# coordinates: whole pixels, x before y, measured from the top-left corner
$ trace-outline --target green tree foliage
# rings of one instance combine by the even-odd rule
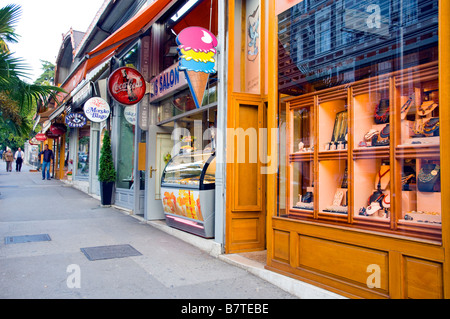
[[[99,182],[114,182],[116,179],[116,171],[114,167],[112,155],[111,144],[110,138],[109,131],[106,131],[104,135],[100,158],[98,177]]]
[[[54,81],[55,69],[55,65],[52,63],[48,61],[43,60],[39,60],[41,61],[43,73],[38,77],[34,83],[34,84],[43,85],[50,85],[55,82]]]
[[[14,149],[16,146],[10,144],[20,143],[28,138],[33,126],[33,118],[35,113],[37,102],[44,103],[51,97],[56,100],[56,96],[58,92],[64,92],[62,89],[48,84],[42,85],[38,83],[32,84],[27,83],[22,79],[30,79],[29,73],[30,67],[26,66],[23,60],[13,56],[8,47],[8,43],[14,43],[19,41],[19,37],[15,32],[15,25],[19,19],[21,14],[21,6],[10,4],[0,9],[0,143],[3,147],[6,145]],[[23,143],[18,145],[23,146]]]

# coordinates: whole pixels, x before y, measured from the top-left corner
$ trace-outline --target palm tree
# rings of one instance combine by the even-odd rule
[[[18,35],[14,31],[14,26],[18,21],[20,17],[20,6],[16,5],[8,5],[5,7],[0,9],[0,50],[4,52],[9,52],[7,43],[18,43]]]
[[[29,128],[29,116],[35,109],[36,103],[46,101],[50,97],[56,100],[56,93],[65,91],[55,86],[30,84],[21,79],[26,78],[30,79],[28,72],[30,71],[29,67],[25,65],[22,59],[14,57],[9,51],[7,44],[17,42],[19,37],[15,32],[15,25],[20,17],[21,11],[21,6],[10,4],[0,9],[0,126],[7,127],[14,132],[20,133]]]

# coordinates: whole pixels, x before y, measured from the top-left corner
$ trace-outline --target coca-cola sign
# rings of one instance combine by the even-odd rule
[[[113,72],[110,76],[108,80],[108,89],[111,96],[118,102],[125,105],[132,105],[136,104],[144,97],[146,90],[146,84],[145,80],[141,74],[136,70],[132,68],[128,67],[121,67]]]

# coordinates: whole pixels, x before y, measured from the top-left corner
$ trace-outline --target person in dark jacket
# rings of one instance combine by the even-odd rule
[[[41,159],[41,155],[43,155],[42,172],[42,178],[44,181],[45,177],[45,173],[47,169],[47,180],[50,180],[50,169],[51,161],[55,160],[54,159],[53,151],[48,149],[48,145],[46,143],[44,146],[44,150],[39,153],[38,156],[39,160]]]

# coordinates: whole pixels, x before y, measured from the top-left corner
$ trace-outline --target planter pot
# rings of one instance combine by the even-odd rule
[[[112,197],[114,182],[100,182],[100,188],[101,204],[104,205],[111,205],[112,201]]]

